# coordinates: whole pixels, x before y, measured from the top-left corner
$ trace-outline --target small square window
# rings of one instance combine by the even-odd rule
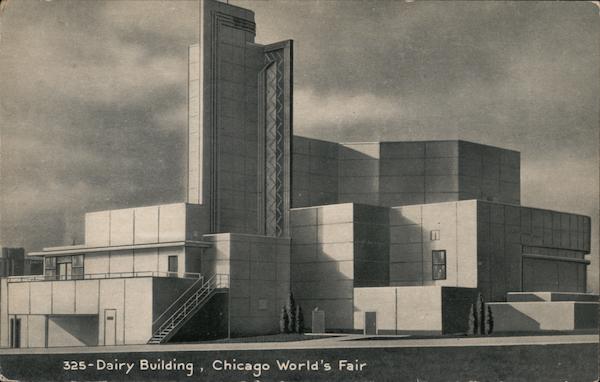
[[[84,261],[84,255],[74,255],[76,256],[72,256],[72,266],[75,267],[83,267]]]
[[[434,264],[432,272],[433,272],[433,277],[432,275],[433,280],[445,280],[446,278],[446,266],[444,265],[438,265]]]
[[[45,268],[48,269],[55,269],[56,267],[56,257],[46,257],[45,260]]]
[[[267,299],[259,299],[258,304],[258,309],[261,310],[265,310],[267,309],[268,301]]]
[[[440,240],[440,230],[432,230],[430,233],[430,239],[431,241],[435,241]]]

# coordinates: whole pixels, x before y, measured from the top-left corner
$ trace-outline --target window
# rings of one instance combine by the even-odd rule
[[[74,255],[76,256],[72,256],[72,279],[83,279],[84,277],[84,255]]]
[[[45,278],[49,280],[58,280],[84,279],[84,255],[75,255],[73,256],[49,257],[45,257],[44,266]]]
[[[178,256],[168,256],[168,272],[174,272],[174,273],[178,272]]]
[[[258,309],[261,310],[267,310],[268,304],[268,300],[266,299],[259,299],[258,304]]]
[[[446,280],[446,250],[432,250],[432,280]]]
[[[440,230],[432,230],[430,233],[430,239],[431,241],[435,241],[440,240]]]
[[[45,264],[44,275],[45,273],[45,278],[49,280],[54,280],[56,277],[56,257],[46,257],[44,262]]]

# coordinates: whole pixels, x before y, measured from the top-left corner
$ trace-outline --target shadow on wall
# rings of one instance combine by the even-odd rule
[[[494,317],[495,332],[510,331],[537,331],[541,330],[541,323],[528,315],[520,311],[514,307],[508,304],[491,304]]]
[[[469,329],[469,316],[471,313],[471,306],[476,306],[476,302],[478,297],[478,290],[474,288],[458,288],[442,287],[442,334],[457,334],[468,333]]]
[[[431,259],[423,255],[423,230],[421,224],[420,212],[415,216],[411,211],[421,210],[420,206],[412,207],[391,208],[389,212],[390,216],[389,221],[389,230],[390,234],[389,241],[389,274],[390,286],[412,286],[433,285],[434,281],[431,278]],[[425,284],[425,277],[428,277],[429,282]]]
[[[50,316],[48,319],[49,323],[48,328],[48,347],[65,346],[94,346],[98,345],[98,334],[99,324],[98,315],[92,316]]]
[[[217,293],[186,323],[181,328],[173,337],[169,342],[188,342],[226,338],[228,335],[228,293]]]

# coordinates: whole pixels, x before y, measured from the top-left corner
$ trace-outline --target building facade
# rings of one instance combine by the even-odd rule
[[[213,0],[200,2],[200,41],[189,48],[188,99],[187,197],[185,203],[92,212],[85,215],[85,241],[82,245],[48,248],[30,254],[44,257],[44,275],[2,279],[0,305],[0,342],[2,346],[25,347],[136,344],[268,333],[278,331],[278,311],[290,292],[290,259],[289,219],[291,178],[292,94],[292,40],[263,46],[254,42],[255,30],[254,15],[251,11]]]
[[[515,317],[527,316],[529,321],[542,322],[530,305],[540,301],[575,330],[594,322],[582,320],[597,303],[597,298],[585,293],[590,237],[589,216],[520,206],[520,153],[464,141],[334,143],[292,135],[293,41],[264,45],[254,43],[255,27],[253,12],[213,0],[204,0],[200,7],[200,42],[189,48],[188,93],[187,199],[180,203],[86,213],[84,244],[49,248],[28,255],[44,257],[43,275],[6,277],[0,282],[0,345],[14,347],[84,346],[159,343],[275,333],[279,330],[279,313],[291,291],[305,312],[323,310],[326,331],[363,331],[367,333],[464,333],[471,304],[480,292],[495,308],[506,330],[521,330]],[[556,291],[570,304],[556,305]]]

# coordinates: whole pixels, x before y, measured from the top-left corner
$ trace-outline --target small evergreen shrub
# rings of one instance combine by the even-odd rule
[[[295,325],[295,332],[299,334],[305,333],[304,332],[304,319],[302,309],[300,305],[296,305],[296,312],[295,316],[296,320]]]
[[[288,331],[288,316],[286,306],[282,306],[280,313],[279,325],[281,334],[282,333],[287,333]]]
[[[492,310],[490,305],[487,305],[487,334],[492,334],[493,332],[494,326],[494,322],[493,317]]]

